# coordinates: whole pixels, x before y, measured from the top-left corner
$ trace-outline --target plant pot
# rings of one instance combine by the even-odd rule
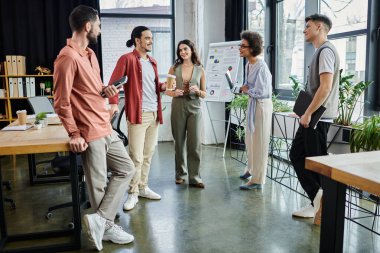
[[[34,124],[33,129],[38,130],[42,128],[42,124],[40,123],[38,124]]]

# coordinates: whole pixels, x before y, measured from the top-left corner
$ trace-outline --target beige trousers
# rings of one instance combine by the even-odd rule
[[[130,184],[129,193],[138,193],[140,188],[145,188],[148,184],[148,180],[150,168],[151,161],[157,144],[158,132],[157,112],[142,112],[142,124],[133,124],[128,121],[128,129],[129,151],[130,156],[136,168],[136,172]]]
[[[111,135],[102,138],[88,143],[88,148],[82,154],[82,161],[91,207],[101,216],[111,221],[115,219],[116,214],[123,197],[128,187],[129,183],[135,172],[134,165],[117,133],[114,130]],[[109,170],[112,174],[107,185],[107,170]]]
[[[253,177],[250,182],[258,184],[265,184],[268,159],[269,146],[271,130],[272,117],[273,107],[271,99],[258,99],[256,103],[255,122],[254,127],[255,125],[254,131],[250,133],[246,126],[245,142],[247,153],[248,160],[247,169]]]

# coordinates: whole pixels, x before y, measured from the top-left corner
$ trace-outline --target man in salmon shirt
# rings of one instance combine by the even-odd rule
[[[156,60],[147,53],[152,51],[153,39],[152,32],[146,26],[136,26],[131,33],[131,39],[127,41],[127,47],[136,47],[132,52],[122,55],[119,59],[114,70],[109,83],[112,83],[123,76],[128,76],[128,82],[124,85],[125,97],[125,110],[128,127],[129,153],[134,163],[136,169],[136,173],[132,180],[130,185],[128,198],[124,205],[124,210],[128,211],[134,208],[138,202],[139,197],[155,200],[160,200],[161,196],[148,187],[148,182],[151,160],[157,143],[158,133],[158,123],[163,124],[162,115],[162,109],[160,93],[166,90],[166,84],[159,82]],[[109,99],[109,104],[118,104],[118,97],[115,96]]]
[[[99,94],[103,91],[109,98],[118,94],[118,90],[113,86],[104,87],[100,75],[100,68],[94,51],[87,47],[89,43],[97,44],[97,38],[100,34],[100,22],[97,10],[87,6],[80,5],[71,12],[69,20],[73,38],[67,39],[67,44],[60,52],[54,64],[54,107],[70,137],[70,149],[74,152],[81,152],[86,182],[90,200],[94,213],[84,216],[84,221],[90,238],[97,250],[102,251],[102,241],[111,241],[118,244],[126,244],[133,241],[134,237],[126,232],[119,226],[113,223],[120,203],[129,185],[131,179],[135,173],[134,165],[117,133],[113,131],[110,122],[110,114],[116,110],[115,105],[108,111],[105,99]],[[110,170],[112,174],[107,185],[107,170]]]

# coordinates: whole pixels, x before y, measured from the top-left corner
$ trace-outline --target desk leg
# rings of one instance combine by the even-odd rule
[[[34,178],[37,174],[36,170],[35,155],[33,154],[28,154],[28,161],[29,171],[29,175],[30,185],[34,185]]]
[[[77,161],[77,154],[70,152],[70,174],[71,184],[72,194],[73,212],[74,232],[74,236],[75,244],[79,249],[81,246],[81,222],[79,198],[78,172]]]
[[[0,248],[0,252],[3,248],[7,239],[8,234],[7,233],[7,229],[5,217],[4,204],[3,188],[4,187],[0,186],[0,225],[1,235]],[[1,160],[0,162],[0,185],[2,181],[1,164]]]
[[[339,253],[343,252],[344,226],[345,205],[346,191],[347,186],[343,184],[337,182],[326,177],[322,177],[322,182],[324,193],[323,193],[322,216],[322,220],[320,236],[320,253],[326,253],[330,252]]]

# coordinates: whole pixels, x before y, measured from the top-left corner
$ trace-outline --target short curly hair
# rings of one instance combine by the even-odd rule
[[[241,31],[240,37],[241,35],[241,39],[246,39],[249,44],[250,48],[250,52],[252,56],[257,56],[261,54],[263,50],[263,39],[261,35],[259,33],[247,30],[242,32]]]

